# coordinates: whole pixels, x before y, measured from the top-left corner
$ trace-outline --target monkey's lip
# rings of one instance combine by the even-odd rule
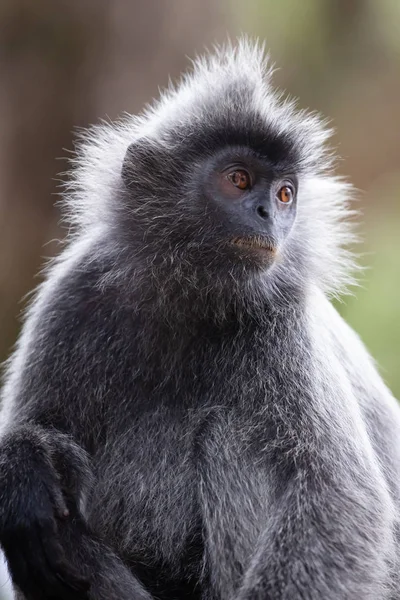
[[[271,241],[264,238],[261,236],[254,235],[256,236],[236,237],[231,239],[230,242],[237,247],[252,250],[259,250],[266,251],[272,253],[276,253],[277,248]]]

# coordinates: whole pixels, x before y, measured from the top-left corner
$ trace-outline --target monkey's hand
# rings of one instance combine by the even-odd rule
[[[72,496],[73,488],[77,481],[75,468],[77,464],[73,465],[65,489],[62,484],[63,479],[61,471],[66,468],[66,457],[63,452],[67,437],[59,434],[59,444],[56,448],[53,442],[58,437],[33,426],[24,426],[5,435],[0,443],[0,543],[4,551],[13,582],[22,592],[28,600],[60,599],[61,600],[84,599],[88,598],[89,583],[66,558],[59,534],[58,522],[69,519],[68,505],[73,501]],[[77,457],[72,453],[72,464]]]

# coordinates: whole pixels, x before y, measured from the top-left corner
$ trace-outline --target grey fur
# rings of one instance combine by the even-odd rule
[[[236,49],[228,46],[197,62],[177,90],[171,89],[144,116],[93,129],[82,141],[65,199],[73,227],[69,245],[51,267],[28,312],[23,331],[6,371],[1,420],[0,476],[0,538],[16,582],[26,586],[32,556],[20,540],[30,541],[34,525],[54,524],[53,514],[38,511],[48,496],[55,511],[67,501],[71,517],[57,520],[57,534],[69,563],[63,576],[72,578],[75,587],[63,586],[43,559],[44,578],[29,599],[53,597],[103,599],[198,598],[210,600],[387,600],[400,598],[398,540],[400,489],[400,411],[362,344],[329,303],[328,295],[338,293],[350,282],[351,256],[345,247],[352,238],[347,221],[350,186],[331,175],[332,161],[324,144],[329,134],[316,116],[298,112],[271,89],[271,72],[259,47],[243,40]],[[250,146],[256,137],[283,141],[299,181],[298,212],[295,225],[272,268],[252,272],[244,262],[224,269],[224,248],[209,242],[217,227],[205,209],[199,210],[187,179],[211,150],[215,132],[236,135],[242,128]],[[21,567],[15,552],[26,561]]]

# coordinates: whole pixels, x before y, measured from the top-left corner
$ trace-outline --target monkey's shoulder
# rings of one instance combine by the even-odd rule
[[[92,420],[94,427],[101,422],[102,402],[107,397],[112,405],[111,387],[123,395],[129,382],[134,354],[133,330],[137,321],[129,308],[125,305],[115,285],[111,284],[108,279],[113,268],[111,261],[107,262],[104,252],[101,260],[94,258],[90,246],[87,251],[66,252],[50,269],[44,282],[38,289],[27,313],[19,341],[6,369],[3,399],[10,417],[17,412],[20,418],[31,418],[45,426],[53,426],[69,432],[78,414],[81,421]]]

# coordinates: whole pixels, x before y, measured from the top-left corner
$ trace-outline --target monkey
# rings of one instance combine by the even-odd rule
[[[352,186],[335,174],[335,160],[329,145],[330,131],[319,115],[301,110],[272,86],[272,68],[261,44],[244,39],[199,58],[177,86],[171,86],[143,114],[96,126],[82,136],[63,198],[64,214],[70,228],[66,246],[49,267],[26,314],[21,335],[5,369],[0,422],[0,539],[17,597],[27,600],[184,600],[393,600],[399,598],[400,410],[359,337],[341,318],[330,300],[347,289],[353,278]]]

